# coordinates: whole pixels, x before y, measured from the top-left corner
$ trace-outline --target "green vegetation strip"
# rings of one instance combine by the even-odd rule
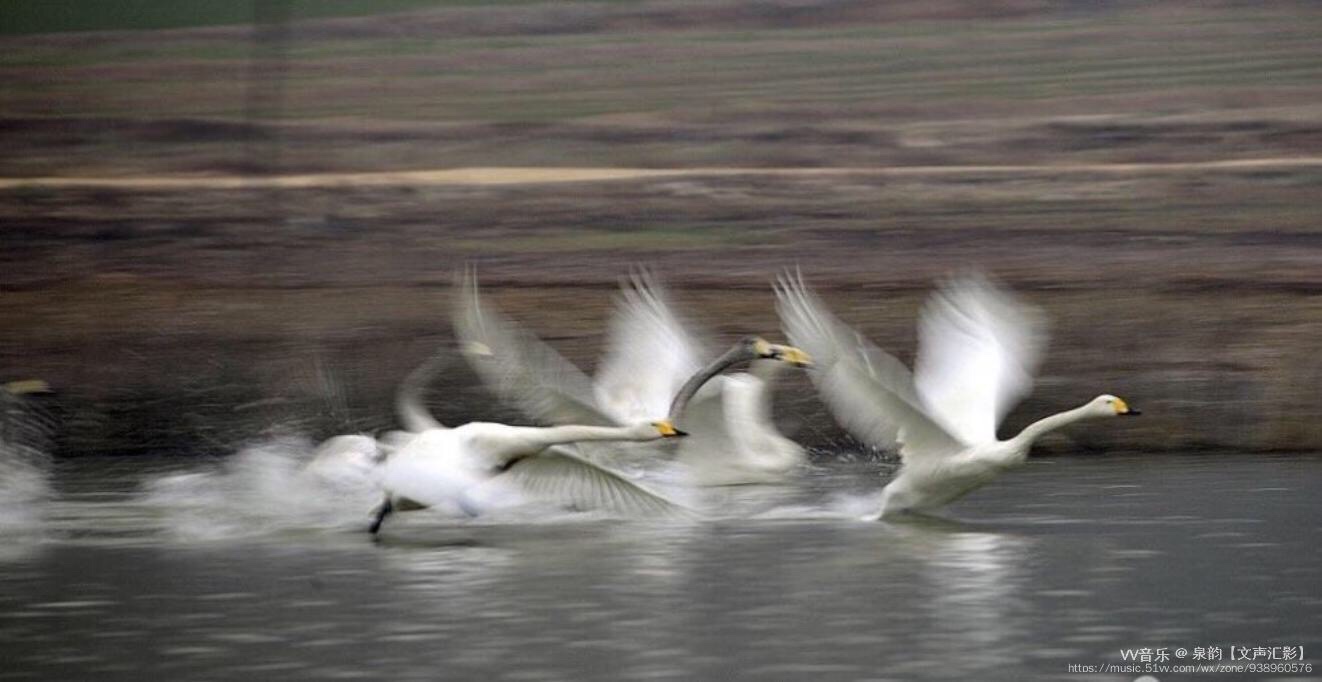
[[[358,16],[449,7],[536,4],[545,0],[288,0],[284,2],[277,0],[0,0],[0,35],[23,35],[77,31],[144,30],[243,24],[259,20],[258,3],[265,4],[264,16],[286,9],[294,20],[346,16]]]

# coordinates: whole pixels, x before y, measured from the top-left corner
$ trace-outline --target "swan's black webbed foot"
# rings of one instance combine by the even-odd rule
[[[394,511],[392,502],[388,496],[373,512],[373,520],[369,528],[369,532],[374,536],[376,536],[386,517],[390,515]]]

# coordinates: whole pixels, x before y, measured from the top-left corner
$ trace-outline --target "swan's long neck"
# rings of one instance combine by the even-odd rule
[[[1025,456],[1035,441],[1043,435],[1088,417],[1087,405],[1052,415],[1039,420],[1026,427],[1017,435],[1008,442],[1012,445],[1010,450],[1020,456]]]
[[[680,388],[671,404],[668,417],[673,420],[677,420],[687,404],[702,386],[729,367],[739,363],[754,359],[756,355],[748,348],[746,344],[741,342],[719,357],[695,374]]]
[[[472,444],[482,456],[495,463],[498,468],[503,468],[515,460],[535,455],[553,446],[592,441],[643,441],[659,438],[660,434],[653,428],[641,428],[637,425],[618,427],[575,425],[548,427],[519,427],[494,424],[495,429],[490,432],[483,431],[472,434]]]
[[[528,437],[530,442],[542,448],[579,442],[598,441],[633,441],[650,440],[659,436],[655,432],[644,434],[633,426],[617,427],[572,425],[540,428],[529,427]]]

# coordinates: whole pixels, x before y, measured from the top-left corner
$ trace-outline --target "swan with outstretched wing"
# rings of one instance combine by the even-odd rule
[[[613,441],[643,442],[685,435],[667,420],[622,426],[573,425],[550,427],[528,427],[486,422],[471,422],[452,429],[437,426],[412,436],[386,458],[381,477],[385,497],[375,512],[370,531],[375,534],[392,512],[434,507],[454,508],[475,516],[496,505],[491,494],[492,489],[511,490],[578,509],[601,509],[628,514],[686,513],[686,507],[628,477],[562,449],[573,443]]]
[[[384,500],[375,513],[372,529],[374,534],[393,511],[435,507],[451,508],[469,514],[479,514],[494,508],[535,500],[577,510],[601,510],[632,516],[687,516],[693,513],[682,501],[607,467],[579,456],[572,449],[572,444],[601,441],[647,441],[684,435],[667,421],[638,422],[623,426],[567,426],[551,428],[521,427],[477,421],[450,430],[425,407],[424,390],[448,364],[449,353],[439,353],[411,372],[396,390],[395,409],[403,429],[373,437],[365,435],[340,435],[322,442],[300,473],[339,491],[372,488],[384,491]]]
[[[997,478],[1002,472],[1023,463],[1033,442],[1044,434],[1084,418],[1140,414],[1115,395],[1100,395],[1082,406],[1037,421],[1009,440],[998,440],[996,430],[1002,418],[1030,390],[1046,339],[1042,315],[980,275],[945,281],[923,309],[918,328],[920,346],[913,373],[837,319],[809,289],[798,274],[784,275],[777,283],[778,311],[789,340],[813,355],[817,371],[812,376],[823,399],[843,428],[876,448],[897,448],[903,461],[899,474],[884,488],[880,507],[870,519],[905,511],[923,511],[940,507]]]
[[[455,329],[466,355],[484,382],[504,401],[517,405],[532,419],[554,423],[618,425],[666,414],[692,435],[679,446],[676,458],[687,469],[689,481],[703,486],[778,481],[806,461],[802,449],[777,431],[771,420],[769,386],[774,375],[783,367],[807,365],[809,357],[798,349],[747,336],[722,355],[706,363],[704,344],[677,318],[663,288],[646,272],[635,273],[625,284],[609,329],[606,354],[594,382],[544,343],[483,302],[472,271],[465,274],[454,316]],[[750,372],[723,376],[725,370],[742,363],[750,363]],[[586,456],[597,458],[601,452],[588,448]]]

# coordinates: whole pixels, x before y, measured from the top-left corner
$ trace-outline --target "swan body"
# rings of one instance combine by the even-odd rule
[[[995,440],[973,445],[951,456],[921,460],[913,464],[906,460],[900,474],[883,491],[881,507],[876,513],[864,518],[873,519],[901,511],[929,511],[945,505],[990,482],[1006,471],[1022,465],[1026,460],[1033,441],[1043,434],[1082,419],[1139,414],[1118,397],[1102,394],[1083,406],[1040,421],[1010,440]]]
[[[487,424],[472,424],[456,429],[436,429],[417,434],[389,458],[384,467],[382,482],[394,505],[401,506],[452,508],[473,508],[464,497],[498,470],[484,463],[482,452],[471,447],[465,442],[463,429],[469,425],[479,430]]]
[[[369,435],[336,435],[318,445],[310,460],[302,469],[303,473],[336,488],[347,489],[379,486],[380,466],[384,460],[386,451],[378,440]]]
[[[589,379],[552,349],[481,301],[474,276],[470,272],[464,281],[460,304],[455,311],[455,327],[472,365],[498,396],[519,406],[532,419],[553,423],[621,425],[665,414],[691,434],[679,446],[676,459],[686,468],[690,484],[721,485],[777,481],[807,461],[803,449],[779,433],[770,417],[770,382],[779,367],[808,364],[808,357],[800,350],[750,337],[739,342],[730,351],[704,366],[705,346],[675,316],[664,290],[646,273],[636,274],[624,288],[608,333],[607,350],[594,380]],[[717,376],[727,368],[750,360],[763,367],[758,371]],[[621,451],[613,447],[610,459],[618,461]],[[654,459],[656,451],[633,452]]]
[[[998,440],[995,430],[1004,416],[1030,389],[1046,338],[1041,315],[980,276],[946,282],[925,306],[919,324],[920,348],[913,373],[835,318],[797,276],[782,276],[777,286],[778,308],[789,339],[813,355],[819,370],[812,377],[835,418],[855,436],[876,447],[898,447],[902,462],[899,474],[884,488],[879,510],[865,518],[875,519],[906,511],[927,511],[943,506],[996,479],[1003,472],[1023,464],[1033,443],[1042,435],[1083,419],[1139,414],[1118,397],[1104,393],[1078,408],[1040,419],[1009,440]]]
[[[582,426],[526,427],[475,421],[452,429],[432,428],[415,435],[387,458],[381,480],[386,494],[372,527],[374,534],[392,511],[431,507],[458,509],[473,516],[495,505],[485,497],[485,486],[492,481],[510,482],[516,487],[580,507],[603,507],[631,511],[675,510],[679,505],[625,477],[555,446],[594,441],[647,441],[683,436],[668,420],[617,427]]]
[[[472,422],[450,430],[432,415],[422,400],[425,387],[449,361],[440,353],[411,372],[396,391],[395,409],[404,430],[390,431],[376,438],[364,435],[340,435],[322,442],[299,474],[338,489],[357,490],[367,486],[385,491],[371,529],[375,533],[388,515],[397,509],[440,507],[476,516],[512,493],[530,495],[580,508],[604,508],[633,513],[683,513],[684,506],[611,470],[577,456],[564,444],[607,440],[644,441],[685,435],[666,420],[612,428],[571,426],[547,428],[508,426],[500,423]]]

